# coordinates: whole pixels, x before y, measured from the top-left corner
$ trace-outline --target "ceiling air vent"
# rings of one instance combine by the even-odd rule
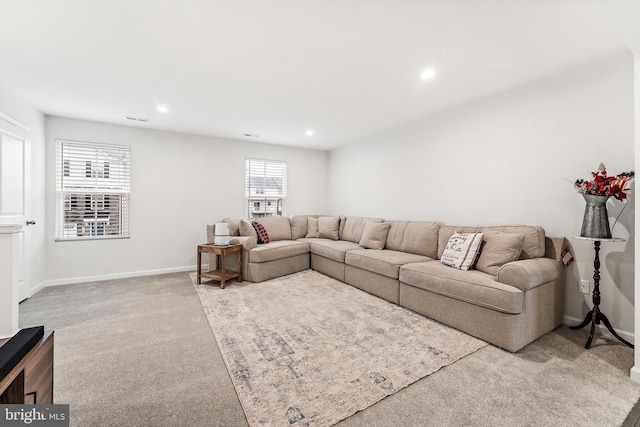
[[[145,123],[150,121],[150,119],[146,118],[141,118],[130,116],[125,115],[125,118],[128,120],[140,122],[145,122]]]

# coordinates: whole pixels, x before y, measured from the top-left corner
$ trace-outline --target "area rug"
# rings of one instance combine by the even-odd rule
[[[222,354],[250,426],[330,426],[487,345],[482,341],[311,270],[260,283],[231,282],[223,291],[215,281],[195,286],[212,330]]]

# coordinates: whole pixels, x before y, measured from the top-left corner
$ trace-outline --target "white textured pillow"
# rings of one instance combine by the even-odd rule
[[[367,222],[365,225],[362,237],[359,243],[359,246],[369,249],[375,249],[379,250],[384,249],[391,223],[381,223]]]
[[[476,260],[482,245],[483,233],[454,233],[448,241],[440,260],[442,264],[462,270],[469,270],[473,265]]]

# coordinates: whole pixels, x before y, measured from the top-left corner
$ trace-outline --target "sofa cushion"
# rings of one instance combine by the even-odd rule
[[[357,217],[346,217],[344,223],[344,227],[340,236],[341,240],[345,240],[350,241],[355,243],[359,243],[362,237],[364,231],[365,223],[370,222],[382,223],[383,219],[379,218]]]
[[[259,219],[255,221],[264,226],[268,234],[271,241],[284,240],[292,240],[291,226],[288,217],[272,217],[274,218],[269,218]]]
[[[423,221],[387,221],[391,225],[384,248],[398,251],[411,253],[426,256],[434,259],[437,258],[438,242],[438,234],[441,223],[437,222]]]
[[[306,216],[302,215],[293,215],[289,220],[291,229],[292,237],[290,237],[294,240],[305,237],[307,233],[308,224],[308,220]]]
[[[306,233],[305,237],[310,238],[317,238],[318,236],[318,219],[314,217],[308,217],[307,221],[308,221],[307,233]]]
[[[519,259],[529,259],[533,258],[544,257],[545,253],[545,232],[543,228],[538,226],[522,225],[513,225],[493,226],[473,227],[449,225],[444,225],[439,228],[438,247],[438,258],[440,258],[448,240],[454,232],[467,233],[493,231],[501,231],[506,233],[519,234],[524,236],[524,240],[522,250]]]
[[[258,240],[257,233],[251,222],[245,219],[241,219],[239,228],[240,236],[249,237],[253,237],[256,241]]]
[[[252,221],[252,225],[256,231],[258,240],[258,244],[266,244],[270,242],[269,236],[264,226],[256,221]]]
[[[358,245],[367,249],[374,249],[379,250],[384,249],[387,237],[391,224],[387,223],[379,223],[369,222],[365,225],[362,237]]]
[[[318,218],[318,237],[328,239],[334,240],[338,240],[339,236],[340,218],[337,216],[322,216]]]
[[[518,314],[524,311],[524,292],[510,285],[497,282],[493,276],[476,270],[463,271],[451,268],[435,261],[405,265],[401,267],[399,277],[401,282],[421,289],[476,305],[507,313]]]
[[[306,238],[301,240],[308,242],[310,246],[310,251],[313,253],[338,262],[344,263],[346,253],[351,250],[362,249],[358,244],[352,242],[340,240],[335,241],[327,239],[308,239]]]
[[[483,241],[483,233],[454,233],[448,242],[444,250],[440,259],[442,264],[465,271],[471,269],[477,261]]]
[[[308,253],[309,249],[308,243],[301,241],[282,240],[278,241],[273,241],[267,244],[257,246],[249,251],[249,262],[254,263],[259,263],[283,259],[299,255]]]
[[[484,243],[476,267],[479,270],[492,275],[497,275],[499,268],[503,265],[518,259],[522,250],[524,239],[523,235],[490,230],[486,229],[484,233]]]
[[[398,279],[400,266],[406,264],[423,262],[432,260],[432,258],[414,254],[385,249],[383,250],[361,249],[346,252],[345,263],[352,266],[371,272],[376,273],[394,279]]]

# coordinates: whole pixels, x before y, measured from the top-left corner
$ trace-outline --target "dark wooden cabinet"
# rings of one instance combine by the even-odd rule
[[[53,404],[53,359],[54,331],[45,331],[44,335],[36,344],[9,373],[5,378],[0,381],[0,403],[5,404]]]

